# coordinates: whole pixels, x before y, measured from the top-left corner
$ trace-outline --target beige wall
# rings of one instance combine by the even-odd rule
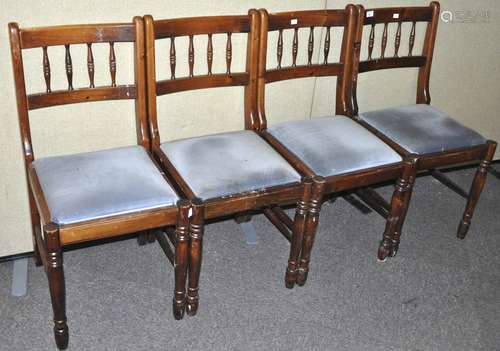
[[[17,120],[6,23],[16,21],[22,26],[36,26],[77,23],[130,21],[133,16],[149,13],[158,18],[221,14],[243,14],[251,7],[264,7],[272,11],[345,7],[345,2],[328,0],[302,1],[259,0],[249,1],[147,1],[61,1],[53,0],[35,1],[23,0],[15,2],[0,0],[0,76],[2,122],[0,134],[0,257],[32,250],[23,162]],[[452,114],[465,124],[475,128],[491,139],[500,139],[500,126],[495,115],[500,109],[500,48],[497,44],[500,31],[499,2],[492,0],[468,1],[462,0],[442,1],[442,8],[457,11],[473,9],[490,10],[490,23],[470,23],[440,24],[431,83],[431,93],[434,105]],[[135,143],[133,103],[120,101],[74,105],[36,111],[31,116],[35,153],[37,157],[120,146]],[[163,140],[242,128],[243,101],[241,88],[224,88],[211,91],[190,92],[161,98],[159,104],[161,134]],[[334,86],[328,77],[275,84],[267,90],[267,112],[270,123],[330,114],[334,111]],[[362,110],[394,104],[412,103],[414,99],[415,71],[392,71],[390,77],[384,72],[371,73],[360,77],[359,100]],[[24,57],[29,71],[29,91],[36,91],[43,88],[40,50],[29,50]],[[126,45],[117,45],[118,82],[124,84],[132,81],[132,49]],[[49,48],[54,88],[65,88],[64,52],[57,48]],[[87,85],[84,48],[75,46],[72,50],[75,86]],[[104,84],[108,81],[106,48],[96,46],[94,56],[96,63],[96,83]],[[234,41],[234,68],[244,67],[244,37],[236,37]],[[377,6],[423,4],[428,2],[419,0],[397,2],[386,0],[376,2]],[[274,40],[270,45],[270,65],[275,65]],[[167,74],[166,67],[158,65],[159,74]],[[384,84],[378,84],[376,78],[385,76]],[[185,52],[183,44],[179,42],[178,53]],[[201,41],[196,44],[203,51],[205,43]],[[337,47],[332,50],[332,58],[339,53]],[[321,50],[317,50],[314,60],[318,60]],[[305,60],[303,49],[298,60]],[[166,46],[162,52],[167,63]],[[319,38],[323,32],[318,31],[314,34]],[[363,1],[366,6],[370,6],[371,1]],[[289,41],[285,40],[285,55],[287,47]],[[219,60],[215,67],[223,67]],[[181,64],[178,70],[185,71]]]

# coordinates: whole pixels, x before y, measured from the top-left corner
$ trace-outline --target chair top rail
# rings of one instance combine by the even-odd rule
[[[366,9],[364,17],[364,25],[387,23],[408,22],[429,22],[432,20],[433,12],[432,8],[428,6],[423,7],[398,7],[378,8]]]
[[[154,20],[154,25],[155,39],[159,39],[173,37],[198,35],[207,34],[232,33],[248,33],[250,30],[250,19],[248,15],[237,15],[235,16],[215,16],[195,17],[171,19],[159,20]]]
[[[112,42],[134,42],[135,38],[134,23],[117,23],[115,24],[94,24],[70,25],[30,28],[23,28],[19,30],[21,48],[25,49],[49,46]]]
[[[268,31],[272,31],[284,29],[311,27],[326,27],[345,26],[347,22],[346,10],[313,10],[311,11],[297,11],[277,13],[269,14],[269,20]]]

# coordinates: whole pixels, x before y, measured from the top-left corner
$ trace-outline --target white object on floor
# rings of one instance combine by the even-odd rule
[[[23,258],[21,259],[17,259],[13,261],[13,274],[11,292],[12,295],[18,297],[26,295],[27,290],[28,268],[28,258]]]
[[[257,244],[258,240],[256,232],[254,227],[251,221],[250,221],[239,223],[245,235],[245,237],[247,244],[253,245]]]

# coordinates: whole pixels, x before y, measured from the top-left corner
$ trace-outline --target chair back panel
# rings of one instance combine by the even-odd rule
[[[371,71],[396,68],[404,68],[415,67],[420,69],[419,76],[417,99],[417,103],[430,103],[430,97],[428,89],[428,84],[439,15],[439,3],[433,1],[428,7],[401,7],[366,9],[358,5],[359,13],[358,29],[356,39],[354,68],[353,73],[353,110],[356,115],[358,111],[356,94],[357,74]],[[426,32],[421,53],[415,56],[414,49],[416,37],[416,27],[419,22],[426,22]],[[400,49],[402,35],[403,23],[409,23],[408,44],[408,51],[403,53]],[[395,23],[397,27],[391,44],[388,37],[388,28],[391,23]],[[366,59],[360,60],[361,45],[366,45],[368,54]],[[369,29],[369,36],[366,44],[362,44],[362,34],[365,29]],[[394,46],[393,55],[389,58],[386,52],[388,45]],[[376,26],[383,27],[380,38],[376,38]],[[378,44],[380,48],[380,57],[374,57],[374,49]]]
[[[260,10],[261,22],[259,58],[258,93],[259,124],[261,130],[265,129],[267,124],[264,108],[265,90],[265,84],[279,81],[309,77],[332,76],[337,76],[337,113],[345,114],[349,93],[350,78],[344,80],[344,77],[350,77],[351,66],[357,22],[357,11],[355,5],[347,5],[345,9],[339,10],[300,11],[269,14],[264,9]],[[337,62],[329,62],[331,44],[336,38],[331,38],[331,32],[333,27],[339,27],[343,30],[340,58]],[[269,33],[277,30],[278,36],[276,49],[277,67],[273,68],[267,68],[267,46]],[[283,33],[287,30],[293,31],[293,36],[291,48],[291,65],[283,67]],[[307,63],[303,65],[297,64],[297,57],[299,49],[299,31],[308,31],[307,50]],[[324,28],[325,34],[323,40],[323,52],[318,63],[313,63],[313,59],[315,44],[315,28]]]
[[[149,137],[147,130],[145,87],[144,36],[144,25],[141,17],[135,17],[133,23],[119,24],[95,24],[58,26],[20,29],[17,23],[9,23],[9,30],[16,94],[19,119],[26,161],[30,162],[34,159],[32,147],[29,114],[30,110],[68,104],[96,101],[130,99],[135,99],[136,105],[137,135],[138,143],[149,148]],[[135,81],[134,85],[117,85],[116,80],[117,63],[114,48],[115,42],[127,42],[134,43]],[[28,94],[26,89],[25,72],[31,74],[32,69],[25,69],[23,62],[23,49],[41,49],[41,68],[45,82],[45,91]],[[92,47],[93,43],[109,43],[109,68],[110,81],[109,85],[96,87],[94,83],[94,57]],[[64,46],[65,54],[65,69],[67,84],[67,89],[52,91],[51,81],[50,47]],[[87,55],[86,60],[89,83],[87,87],[78,88],[73,86],[73,59],[71,55],[71,45],[87,44]]]
[[[256,104],[256,86],[259,18],[256,10],[250,10],[248,15],[234,16],[219,16],[199,17],[159,20],[155,20],[150,16],[145,16],[147,69],[148,113],[151,137],[155,145],[159,145],[160,141],[158,128],[156,98],[162,95],[185,91],[218,87],[245,86],[245,124],[249,129],[253,119],[252,115]],[[248,34],[247,44],[246,69],[242,72],[234,72],[232,68],[233,54],[232,34]],[[162,39],[169,39],[169,47],[166,60],[170,66],[170,79],[156,80],[156,63],[155,42]],[[212,69],[214,54],[214,45],[213,36],[219,34],[225,34],[225,73],[214,73]],[[185,37],[189,40],[187,57],[189,70],[187,76],[178,77],[176,71],[178,63],[175,38]],[[201,55],[202,59],[198,59],[199,54],[195,53],[194,42],[195,35],[205,37],[206,43],[206,51]],[[199,75],[194,73],[195,59],[197,64],[200,61],[206,64],[206,74]]]

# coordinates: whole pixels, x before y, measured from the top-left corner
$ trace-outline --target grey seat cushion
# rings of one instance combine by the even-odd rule
[[[237,131],[166,142],[161,145],[162,150],[196,195],[202,199],[206,199],[266,188],[300,181],[300,175],[270,146],[253,131]]]
[[[287,148],[304,162],[312,171],[321,176],[332,176],[398,162],[402,160],[398,154],[374,135],[356,122],[345,116],[315,118],[308,120],[282,123],[271,127],[267,130]]]
[[[32,164],[36,171],[54,223],[67,224],[174,205],[178,201],[178,196],[166,181],[143,147],[139,146],[126,147],[94,152],[37,159]]]
[[[462,125],[444,113],[431,106],[424,104],[418,104],[409,106],[389,108],[360,114],[359,117],[378,130],[408,151],[420,155],[446,151],[478,145],[486,143],[486,139],[476,132]]]

